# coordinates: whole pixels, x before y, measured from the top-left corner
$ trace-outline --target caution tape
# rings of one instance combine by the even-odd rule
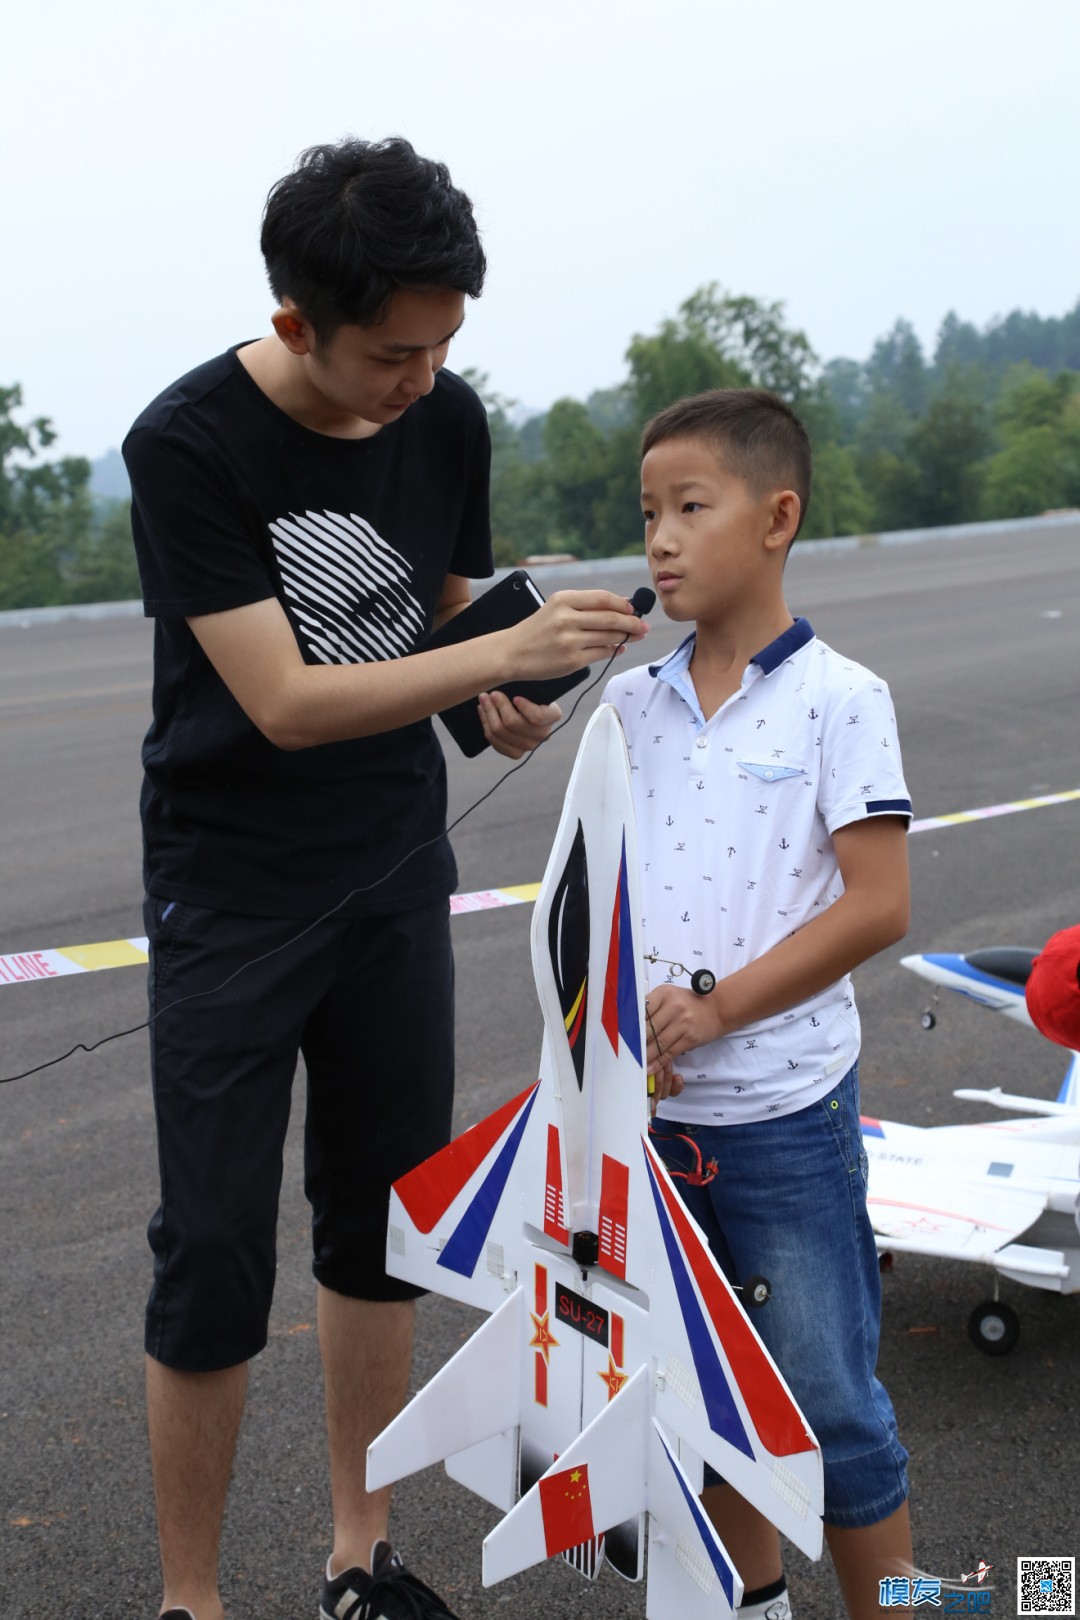
[[[136,965],[145,965],[148,959],[146,937],[123,939],[86,945],[27,951],[0,956],[0,986]],[[914,834],[1080,800],[1080,789],[912,821],[908,832]],[[539,882],[453,895],[450,900],[451,915],[488,911],[533,902],[539,891]]]
[[[85,945],[27,951],[0,956],[0,986],[136,965],[146,965],[148,958],[148,941],[145,936]],[[484,911],[533,902],[539,891],[539,882],[453,895],[450,901],[451,915]]]
[[[1080,789],[1053,794],[914,821],[910,824],[909,832],[913,833],[967,823],[1073,801],[1080,799]]]

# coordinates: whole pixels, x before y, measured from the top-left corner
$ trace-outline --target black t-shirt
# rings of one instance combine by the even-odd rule
[[[247,718],[203,653],[184,620],[276,597],[282,602],[307,664],[358,662],[405,656],[425,639],[448,572],[478,579],[492,572],[488,495],[490,447],[485,410],[473,390],[452,372],[439,371],[433,391],[368,439],[340,440],[305,428],[269,401],[231,351],[182,377],[141,413],[122,446],[132,485],[132,523],[147,615],[156,617],[153,722],[145,740],[142,806],[147,889],[154,895],[247,915],[315,918],[351,891],[371,886],[417,846],[434,841],[385,882],[349,900],[343,911],[382,914],[429,903],[450,893],[457,875],[445,828],[446,788],[443,755],[429,720],[376,736],[287,752],[274,747]]]

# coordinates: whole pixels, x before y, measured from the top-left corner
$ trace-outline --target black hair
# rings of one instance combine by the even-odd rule
[[[801,508],[795,539],[809,504],[812,485],[812,448],[803,422],[785,401],[767,389],[744,388],[715,390],[681,399],[649,419],[642,432],[641,457],[662,441],[680,439],[705,440],[729,472],[744,479],[758,497],[774,489],[791,488],[799,497]]]
[[[475,299],[482,292],[486,263],[469,198],[453,185],[446,165],[419,156],[405,138],[393,137],[377,143],[348,138],[335,145],[315,145],[300,154],[295,169],[270,188],[263,216],[261,245],[271,289],[277,299],[291,298],[323,343],[343,324],[374,325],[383,317],[389,298],[397,288],[453,288]]]

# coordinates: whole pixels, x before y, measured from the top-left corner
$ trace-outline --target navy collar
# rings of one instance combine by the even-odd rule
[[[795,619],[794,624],[763,649],[751,658],[750,662],[758,665],[766,677],[814,638],[814,631],[807,620],[800,616]]]
[[[772,673],[794,654],[814,638],[814,631],[808,620],[800,616],[795,619],[794,624],[751,658],[749,662],[758,665],[766,677]],[[655,678],[665,667],[678,661],[682,669],[689,665],[697,633],[692,631],[668,658],[648,667],[650,675]]]

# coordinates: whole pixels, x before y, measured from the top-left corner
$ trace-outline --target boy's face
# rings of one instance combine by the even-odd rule
[[[642,501],[647,559],[661,605],[670,619],[708,624],[765,604],[776,589],[792,527],[783,527],[783,502],[789,492],[772,491],[758,497],[744,479],[725,470],[712,447],[700,439],[665,440],[650,450],[642,462]]]
[[[435,377],[447,359],[449,345],[464,320],[465,293],[452,289],[400,289],[391,296],[383,321],[374,326],[341,325],[323,345],[289,299],[283,300],[283,309],[303,330],[297,349],[286,339],[292,353],[301,353],[309,385],[332,407],[380,427],[399,419],[413,402],[432,391]]]

